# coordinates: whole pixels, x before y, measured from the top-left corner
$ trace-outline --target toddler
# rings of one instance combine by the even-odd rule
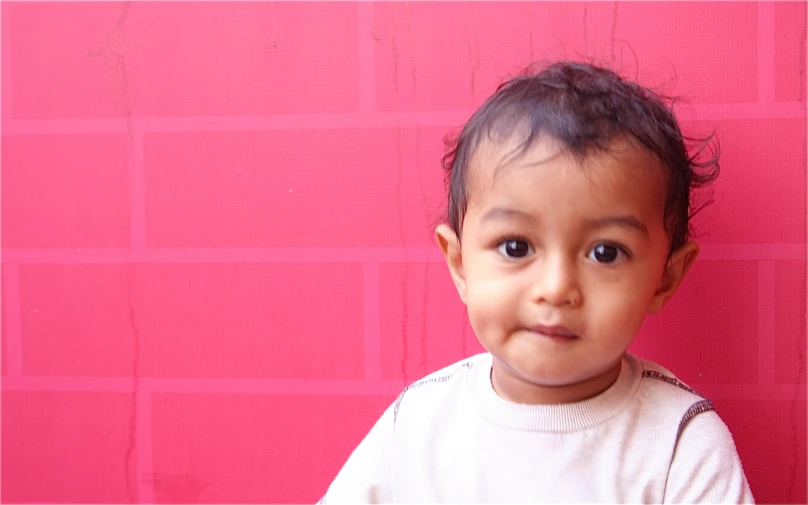
[[[561,62],[519,76],[502,85],[472,116],[444,159],[448,189],[448,223],[438,227],[435,235],[474,332],[486,351],[436,372],[407,387],[381,417],[342,467],[320,503],[456,502],[573,503],[752,503],[753,499],[732,436],[710,402],[660,366],[627,353],[647,314],[661,311],[675,293],[699,254],[699,246],[690,238],[689,219],[697,209],[690,191],[711,182],[718,174],[717,152],[705,162],[690,154],[673,113],[656,94],[603,68],[577,62]]]

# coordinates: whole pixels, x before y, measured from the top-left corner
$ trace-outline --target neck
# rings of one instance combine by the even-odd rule
[[[530,380],[510,369],[494,357],[491,375],[491,380],[494,390],[499,396],[508,401],[521,404],[546,405],[573,403],[583,401],[598,395],[609,388],[617,379],[620,373],[622,360],[618,360],[615,364],[602,373],[578,382],[561,385],[544,385]]]

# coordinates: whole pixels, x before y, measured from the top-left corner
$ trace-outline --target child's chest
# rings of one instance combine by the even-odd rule
[[[659,503],[663,501],[665,484],[674,441],[663,434],[647,435],[619,425],[606,426],[579,432],[560,434],[502,430],[479,419],[473,421],[451,422],[429,430],[405,429],[400,431],[393,446],[391,481],[395,502],[449,502],[588,503],[599,502],[622,503]]]

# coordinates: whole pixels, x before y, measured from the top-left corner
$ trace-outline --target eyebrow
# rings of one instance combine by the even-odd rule
[[[503,207],[493,207],[480,217],[480,223],[491,222],[489,221],[512,220],[520,220],[525,221],[531,224],[536,224],[536,218],[532,215],[519,210]]]
[[[636,231],[650,238],[650,234],[647,228],[640,220],[633,216],[628,215],[622,216],[613,216],[587,221],[586,228],[595,229],[611,226],[617,226]],[[531,224],[537,224],[536,218],[531,214],[515,209],[503,207],[494,207],[481,216],[480,223],[502,220],[518,220],[525,221]]]
[[[607,217],[590,221],[587,223],[587,227],[592,228],[601,228],[611,226],[618,226],[637,231],[649,238],[650,234],[646,226],[639,220],[633,216],[629,215],[624,216],[619,216]]]

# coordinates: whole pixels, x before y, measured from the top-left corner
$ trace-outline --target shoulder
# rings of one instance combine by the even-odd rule
[[[681,403],[701,403],[704,409],[711,404],[707,398],[699,392],[681,380],[669,370],[653,362],[635,357],[631,357],[639,363],[640,375],[640,387],[654,392],[656,398],[660,398],[670,401],[677,401]]]
[[[657,435],[666,439],[672,448],[665,494],[665,502],[688,503],[754,503],[734,441],[729,429],[717,412],[713,402],[660,365],[640,358],[632,357],[638,363],[641,377],[639,391],[646,416],[655,418],[656,427],[667,426],[667,430],[656,430]]]
[[[406,387],[397,398],[393,408],[393,417],[395,422],[404,408],[410,409],[410,407],[417,405],[423,414],[422,408],[431,404],[445,404],[447,399],[455,398],[465,390],[470,372],[476,367],[482,367],[488,365],[488,354],[482,353],[454,363],[428,375]]]
[[[640,386],[638,392],[647,413],[669,426],[676,429],[674,441],[678,440],[686,426],[696,417],[716,410],[713,402],[681,380],[667,369],[655,363],[640,358],[632,357],[638,364]]]
[[[666,502],[685,503],[754,503],[754,498],[750,488],[732,435],[729,429],[714,409],[692,417],[680,430],[670,467],[666,489]]]
[[[658,364],[638,357],[632,357],[641,365],[641,378],[644,386],[657,388],[668,391],[670,393],[677,393],[685,397],[694,397],[703,398],[698,392],[677,378],[672,372]]]

